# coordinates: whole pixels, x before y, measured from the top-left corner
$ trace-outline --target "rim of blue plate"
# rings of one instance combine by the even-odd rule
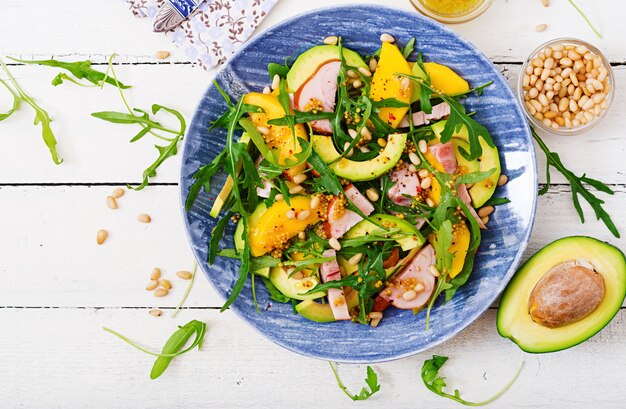
[[[431,349],[453,338],[465,330],[485,313],[502,293],[517,269],[523,256],[533,230],[537,207],[538,196],[536,188],[531,197],[531,210],[527,227],[515,257],[496,290],[483,307],[478,309],[465,320],[456,330],[442,336],[426,347],[416,349],[403,353],[382,356],[366,360],[358,358],[353,359],[331,358],[335,362],[358,364],[386,362],[409,357]],[[322,7],[299,13],[259,32],[254,37],[243,44],[215,74],[214,78],[218,78],[222,72],[229,68],[234,57],[252,47],[268,33],[279,30],[293,21],[317,13],[329,11],[345,10],[350,13],[354,13],[356,8],[374,10],[381,13],[385,12],[400,13],[410,18],[424,21],[435,25],[445,33],[450,34],[474,52],[476,57],[491,65],[497,71],[497,67],[475,46],[458,33],[437,21],[424,16],[418,13],[399,8],[370,3],[354,5],[341,5]],[[195,248],[185,204],[188,191],[183,191],[185,163],[185,159],[190,139],[191,126],[198,118],[200,109],[208,92],[212,86],[210,82],[204,94],[200,98],[185,136],[183,148],[181,154],[181,161],[179,190],[181,214],[184,222],[187,238],[199,266],[212,287],[221,298],[225,299],[209,275],[210,267]],[[505,91],[513,102],[516,113],[523,120],[525,133],[531,158],[533,176],[533,186],[538,187],[538,177],[536,156],[529,125],[522,108],[512,89],[507,85]],[[280,338],[271,337],[264,333],[245,317],[241,311],[233,305],[229,309],[259,334],[287,350],[308,357],[325,360],[332,360],[325,355],[311,353],[303,349],[299,349],[288,343],[282,342]]]

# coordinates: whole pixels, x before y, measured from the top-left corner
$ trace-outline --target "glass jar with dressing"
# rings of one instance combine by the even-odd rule
[[[487,10],[494,0],[410,0],[416,9],[427,16],[444,23],[462,23],[474,19]]]

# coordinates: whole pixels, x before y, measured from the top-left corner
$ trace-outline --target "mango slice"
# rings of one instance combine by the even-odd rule
[[[453,241],[449,251],[450,253],[455,254],[449,275],[451,279],[458,275],[462,270],[470,243],[470,232],[465,222],[461,220],[461,221],[453,226]]]
[[[258,106],[265,111],[262,113],[250,113],[250,119],[256,127],[263,126],[270,130],[269,135],[264,136],[266,142],[271,149],[278,149],[278,159],[281,164],[287,164],[286,159],[289,158],[296,161],[294,154],[301,152],[301,148],[297,138],[308,140],[308,134],[303,124],[295,124],[294,129],[296,134],[295,139],[289,126],[284,126],[268,125],[268,121],[272,119],[281,118],[285,116],[285,112],[276,95],[270,95],[252,92],[244,96],[244,103]],[[288,176],[292,177],[301,172],[306,167],[305,163],[287,170]]]
[[[430,78],[431,85],[445,94],[452,96],[467,93],[470,88],[468,83],[451,69],[444,65],[432,62],[427,62],[423,64]],[[422,78],[427,78],[417,63],[410,63],[412,70],[412,74]],[[411,102],[419,101],[419,85],[414,84],[414,87]]]
[[[411,68],[397,46],[387,42],[383,42],[379,63],[371,81],[370,96],[375,102],[387,98],[394,98],[402,102],[410,104],[413,86],[413,82],[409,80],[403,82],[403,78],[397,74],[411,74]],[[381,108],[379,115],[381,119],[394,128],[396,128],[408,111],[408,106],[397,108]],[[405,88],[401,85],[406,84]]]
[[[276,248],[280,247],[287,241],[299,233],[320,220],[317,212],[310,209],[310,202],[311,198],[307,196],[290,197],[290,205],[284,200],[276,202],[262,215],[255,227],[251,227],[249,233],[249,240],[251,248],[252,256],[257,257],[265,254]],[[294,217],[290,219],[286,216],[289,211],[294,211]],[[307,217],[302,217],[303,212],[308,212]]]

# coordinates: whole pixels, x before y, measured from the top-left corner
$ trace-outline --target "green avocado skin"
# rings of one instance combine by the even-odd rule
[[[626,257],[621,250],[610,244],[588,236],[570,236],[555,241],[545,246],[524,263],[515,274],[502,294],[497,317],[497,329],[499,334],[517,344],[519,348],[528,353],[546,353],[564,350],[575,346],[591,338],[605,327],[619,311],[626,298]],[[532,321],[528,312],[528,295],[538,280],[551,268],[567,259],[575,260],[581,257],[592,263],[598,272],[602,274],[605,282],[606,294],[601,304],[588,316],[577,322],[560,328],[552,329],[544,327]],[[580,330],[580,325],[584,325],[584,330]]]

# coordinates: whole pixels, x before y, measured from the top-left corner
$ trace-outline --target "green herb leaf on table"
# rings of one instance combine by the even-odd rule
[[[20,105],[21,99],[4,81],[0,79],[0,84],[4,85],[11,94],[13,97],[13,104],[12,108],[8,111],[4,113],[0,113],[0,121],[7,119],[9,117],[19,109]]]
[[[106,73],[98,71],[92,68],[92,62],[89,60],[73,62],[66,62],[52,59],[48,60],[24,60],[8,57],[14,61],[26,64],[34,64],[64,69],[70,72],[77,80],[84,79],[97,86],[100,86],[103,82],[114,86],[118,86],[124,89],[131,88],[113,78],[109,77]],[[61,74],[53,79],[52,84],[56,86],[62,83],[64,79],[69,80],[79,85],[84,85],[71,78],[65,74]]]
[[[206,323],[195,320],[193,320],[181,327],[172,334],[164,346],[161,353],[156,353],[140,346],[123,335],[107,327],[103,327],[103,330],[114,335],[135,348],[147,354],[157,357],[150,374],[150,379],[155,379],[162,375],[167,368],[174,357],[184,354],[197,347],[200,349],[206,333]],[[195,337],[190,346],[184,349],[183,348],[187,342],[195,333]]]
[[[549,147],[545,143],[531,125],[531,130],[533,137],[546,157],[546,185],[538,191],[540,196],[548,192],[550,185],[550,168],[552,167],[563,175],[570,184],[574,206],[583,224],[585,221],[584,214],[580,205],[579,194],[591,206],[595,213],[597,220],[601,220],[613,235],[619,239],[620,233],[609,215],[602,206],[605,202],[593,194],[585,185],[586,183],[599,191],[610,195],[614,194],[613,190],[601,181],[594,179],[588,177],[584,174],[578,177],[563,164],[558,153],[550,151]]]
[[[449,358],[444,356],[433,355],[434,358],[424,361],[421,371],[421,376],[425,386],[432,392],[438,395],[452,400],[467,406],[484,406],[496,400],[506,392],[518,377],[523,367],[523,362],[514,376],[500,391],[490,398],[486,400],[478,402],[473,402],[465,400],[460,397],[460,393],[458,389],[454,389],[454,394],[450,394],[442,390],[446,387],[445,378],[439,375],[439,371]]]
[[[13,94],[14,100],[13,110],[3,115],[5,119],[18,109],[21,101],[31,106],[35,112],[34,125],[41,125],[43,139],[45,144],[50,152],[52,159],[55,164],[60,164],[64,161],[58,158],[57,148],[56,150],[57,141],[51,127],[51,120],[47,111],[40,107],[21,87],[8,69],[4,62],[0,58],[0,65],[8,77],[8,81],[0,79],[0,82]]]
[[[347,388],[342,382],[334,365],[330,361],[329,364],[339,387],[351,400],[355,401],[366,400],[374,394],[380,390],[380,386],[376,372],[370,367],[372,366],[367,366],[367,376],[365,380],[367,387],[362,388],[359,394],[353,395],[349,392]]]

